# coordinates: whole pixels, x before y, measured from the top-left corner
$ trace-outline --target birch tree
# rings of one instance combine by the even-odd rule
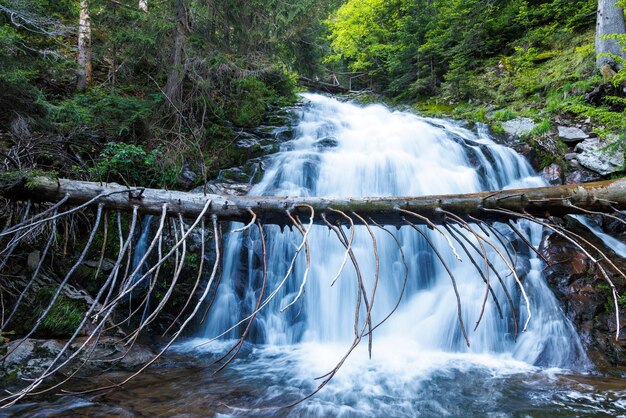
[[[80,0],[80,7],[79,25],[78,36],[78,52],[77,61],[78,65],[77,78],[77,89],[80,91],[84,91],[91,81],[92,77],[91,46],[91,19],[88,0]]]

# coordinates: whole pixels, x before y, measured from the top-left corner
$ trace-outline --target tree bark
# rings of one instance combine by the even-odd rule
[[[143,11],[144,12],[148,12],[148,0],[139,0],[139,2],[138,6],[139,10]]]
[[[587,211],[611,213],[615,210],[626,210],[626,178],[585,184],[556,186],[454,195],[387,198],[270,197],[266,196],[226,196],[143,188],[129,188],[114,183],[108,184],[61,179],[53,180],[44,177],[17,182],[0,190],[0,196],[14,200],[30,200],[42,202],[55,202],[68,195],[67,205],[78,205],[89,201],[102,194],[109,194],[97,200],[107,208],[131,211],[135,205],[141,213],[160,214],[166,202],[169,216],[180,214],[187,218],[198,218],[208,200],[212,201],[206,215],[216,215],[220,220],[248,222],[251,218],[250,209],[266,224],[291,225],[287,212],[299,216],[303,223],[309,222],[310,206],[315,210],[314,223],[323,224],[322,213],[329,221],[344,220],[336,211],[341,211],[349,215],[353,212],[368,220],[372,219],[381,224],[403,226],[405,218],[416,224],[426,222],[400,210],[411,211],[427,218],[434,223],[442,223],[445,210],[469,221],[472,217],[488,221],[515,219],[516,215],[503,213],[496,210],[514,211],[541,218],[571,214],[583,214]],[[354,217],[355,224],[360,222]]]
[[[80,3],[79,28],[78,33],[78,52],[77,61],[78,65],[77,78],[77,89],[80,91],[84,91],[88,86],[92,79],[91,43],[91,20],[88,0],[81,0]]]
[[[168,74],[166,85],[164,90],[170,104],[178,108],[182,99],[182,90],[184,75],[185,73],[183,64],[184,52],[189,25],[186,5],[184,0],[176,0],[176,24],[173,33],[173,44],[170,58]]]
[[[616,39],[606,39],[607,36],[614,35],[621,35],[626,34],[626,28],[624,16],[624,10],[616,4],[617,0],[598,0],[596,32],[596,64],[598,69],[604,74],[610,70],[616,71],[624,65],[615,59],[615,56],[626,59],[626,54],[624,51],[624,45],[620,45]]]

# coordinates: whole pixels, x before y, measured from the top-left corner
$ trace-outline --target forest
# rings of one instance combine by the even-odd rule
[[[241,129],[261,125],[269,109],[294,102],[298,76],[352,84],[352,88],[381,95],[391,103],[408,104],[423,112],[491,123],[498,131],[499,123],[520,115],[540,121],[529,142],[538,139],[550,129],[550,121],[562,115],[577,120],[591,119],[597,135],[622,134],[626,126],[623,64],[607,76],[596,70],[594,49],[597,1],[578,0],[528,1],[364,1],[231,2],[221,5],[211,1],[49,1],[4,1],[1,7],[2,30],[0,119],[5,170],[37,168],[54,171],[64,177],[119,181],[124,183],[175,188],[196,186],[216,175],[219,169],[243,162],[231,143]],[[190,171],[190,180],[180,179],[180,171]],[[587,97],[597,87],[603,94]]]
[[[120,407],[127,413],[248,416],[424,416],[496,413],[535,416],[542,410],[555,414],[625,414],[626,323],[626,0],[95,0],[0,0],[0,388],[0,406],[12,414],[110,413]],[[467,404],[463,392],[484,399],[491,385],[523,406]],[[188,376],[195,372],[206,391],[190,387]],[[535,397],[535,387],[547,387],[548,398]],[[552,368],[571,378],[545,378]],[[453,403],[429,392],[453,393]],[[563,400],[573,391],[586,401]],[[153,389],[159,402],[148,403]]]

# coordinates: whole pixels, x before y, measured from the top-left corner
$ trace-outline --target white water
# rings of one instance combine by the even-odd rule
[[[515,339],[513,315],[502,288],[491,272],[491,282],[505,316],[501,320],[493,301],[489,298],[481,325],[473,332],[485,292],[485,284],[457,243],[453,242],[463,261],[458,263],[446,240],[423,227],[453,270],[461,296],[463,317],[472,347],[466,347],[457,318],[457,305],[449,277],[423,238],[408,226],[394,231],[402,244],[410,273],[405,295],[397,312],[374,333],[373,358],[368,359],[365,340],[326,389],[300,408],[312,415],[414,415],[419,409],[442,415],[456,411],[443,400],[451,391],[461,390],[455,380],[482,381],[512,374],[535,372],[551,368],[586,369],[589,364],[577,336],[542,277],[542,264],[527,247],[517,241],[517,269],[530,300],[532,317],[527,331]],[[286,144],[251,195],[330,196],[415,196],[543,185],[526,161],[512,150],[492,142],[483,130],[476,134],[452,122],[420,118],[408,112],[393,112],[381,105],[363,107],[318,95],[304,94],[306,104],[301,110],[294,140]],[[334,287],[330,285],[344,259],[344,249],[329,229],[315,225],[310,234],[312,266],[302,299],[284,313],[279,310],[293,300],[301,286],[305,265],[303,251],[290,278],[258,316],[248,340],[252,343],[248,357],[231,365],[238,372],[263,381],[267,388],[255,404],[264,406],[280,399],[297,399],[316,387],[315,377],[330,371],[348,348],[354,336],[354,313],[357,295],[356,276],[349,261]],[[261,246],[257,232],[252,229],[249,235],[233,234],[227,240],[222,285],[200,338],[182,345],[181,350],[194,349],[252,312],[261,282]],[[380,261],[380,278],[374,301],[373,322],[378,323],[393,309],[401,292],[405,269],[395,242],[383,231],[375,231]],[[282,280],[302,235],[266,226],[269,274],[265,296],[274,291]],[[372,289],[375,267],[372,242],[364,227],[357,227],[353,247],[368,289]],[[494,251],[489,251],[489,258],[501,273],[512,297],[521,328],[527,318],[526,307],[512,275]],[[517,225],[537,247],[541,239],[542,228],[521,222]],[[516,238],[506,227],[495,226],[513,242]],[[203,350],[220,351],[225,345],[215,342]],[[242,327],[227,335],[237,339]],[[482,255],[473,253],[478,264],[482,266]]]
[[[606,247],[611,249],[618,255],[623,258],[626,258],[626,243],[619,240],[604,232],[600,226],[596,223],[585,216],[577,215],[575,218],[601,240],[606,246]]]

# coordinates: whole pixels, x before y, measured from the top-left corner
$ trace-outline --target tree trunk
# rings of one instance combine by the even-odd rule
[[[144,12],[148,12],[148,0],[139,0],[138,8],[142,11]]]
[[[323,224],[322,213],[330,221],[344,219],[337,211],[350,215],[354,212],[367,220],[371,219],[381,224],[400,226],[405,224],[404,217],[414,223],[426,223],[424,221],[401,210],[410,211],[427,218],[434,223],[442,223],[445,210],[469,221],[472,217],[487,221],[504,220],[518,217],[501,211],[512,211],[542,218],[572,214],[583,214],[587,211],[611,213],[615,210],[626,210],[626,178],[585,184],[556,186],[454,195],[390,198],[342,198],[243,196],[226,196],[143,188],[128,188],[120,185],[58,179],[38,178],[34,181],[25,178],[20,183],[0,189],[0,195],[13,200],[29,200],[47,202],[56,202],[69,195],[66,204],[75,206],[89,201],[100,195],[107,194],[96,201],[107,208],[131,211],[135,205],[141,213],[160,214],[164,203],[168,205],[168,214],[172,216],[180,214],[187,218],[195,218],[199,216],[209,199],[211,203],[206,214],[215,215],[221,220],[249,222],[252,210],[265,224],[292,225],[288,211],[293,215],[298,215],[304,223],[308,222],[312,207],[315,212],[314,223]],[[354,217],[355,224],[360,222]]]
[[[80,91],[84,91],[92,80],[91,44],[91,24],[89,6],[89,0],[81,0],[80,3],[79,29],[78,34],[78,52],[77,61],[78,65],[77,78],[77,89]]]
[[[186,42],[186,37],[189,30],[189,25],[186,5],[184,0],[177,0],[176,5],[176,25],[173,34],[173,45],[170,57],[168,75],[166,85],[164,90],[170,104],[178,108],[182,99],[182,88],[185,70],[183,66],[184,50]]]
[[[624,10],[616,4],[616,0],[598,0],[596,32],[596,55],[597,59],[596,63],[597,67],[606,77],[610,71],[615,72],[624,65],[616,60],[614,56],[625,58],[624,45],[620,45],[616,39],[606,39],[607,36],[614,35],[621,35],[626,34],[626,29],[624,15]]]

